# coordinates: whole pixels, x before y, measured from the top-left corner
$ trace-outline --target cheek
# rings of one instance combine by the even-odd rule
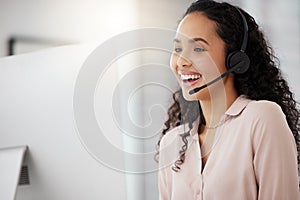
[[[205,80],[207,81],[213,78],[217,75],[219,74],[219,70],[215,61],[214,62],[214,58],[207,52],[204,52],[200,55],[193,57],[193,65],[202,75],[204,79]]]
[[[226,70],[224,67],[224,63],[222,58],[220,55],[216,55],[210,52],[204,52],[206,53],[202,53],[201,56],[196,57],[193,59],[194,61],[193,65],[196,67],[203,76],[204,80],[209,81],[218,76],[226,71]]]
[[[217,66],[218,70],[221,73],[225,73],[223,72],[227,71],[225,63],[225,54],[223,48],[221,48],[212,53],[212,55],[211,55],[214,61],[216,66]]]
[[[172,54],[170,58],[170,66],[173,72],[176,73],[178,69],[177,64],[177,62],[178,56],[174,54]]]

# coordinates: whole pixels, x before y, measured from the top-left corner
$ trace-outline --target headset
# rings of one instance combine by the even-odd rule
[[[237,50],[230,53],[228,55],[226,58],[226,65],[227,71],[208,83],[199,87],[189,91],[190,96],[191,95],[211,85],[220,80],[231,73],[242,74],[246,72],[249,69],[250,65],[250,60],[248,56],[245,52],[247,46],[248,40],[248,25],[245,17],[242,13],[238,7],[235,7],[239,13],[242,19],[244,32],[242,44],[240,50]]]
[[[245,73],[248,69],[250,65],[250,60],[248,56],[245,52],[248,41],[248,27],[247,22],[244,15],[242,13],[239,8],[235,7],[239,13],[242,19],[243,23],[244,30],[243,39],[242,45],[239,51],[235,51],[230,53],[227,57],[226,62],[226,66],[228,70],[233,69],[233,72],[239,74]]]

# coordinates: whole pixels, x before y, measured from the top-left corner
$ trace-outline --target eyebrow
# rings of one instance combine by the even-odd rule
[[[195,38],[189,39],[189,43],[193,43],[199,41],[201,41],[207,44],[208,46],[209,44],[205,39],[197,37],[198,38]],[[181,43],[181,42],[178,38],[174,38],[174,40],[173,41],[177,43]]]

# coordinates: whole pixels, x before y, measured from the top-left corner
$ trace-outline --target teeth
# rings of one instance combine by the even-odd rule
[[[198,79],[201,78],[201,75],[183,75],[181,74],[180,76],[182,80],[194,79]]]

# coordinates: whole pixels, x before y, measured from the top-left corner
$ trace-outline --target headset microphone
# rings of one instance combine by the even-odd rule
[[[220,80],[224,77],[228,75],[235,70],[233,69],[235,68],[232,68],[226,71],[226,72],[222,74],[218,77],[206,84],[202,85],[202,86],[189,91],[190,96],[191,95],[198,92],[199,91],[211,85]]]
[[[191,95],[211,85],[220,80],[231,73],[241,74],[246,72],[248,69],[250,65],[250,60],[248,56],[245,52],[248,40],[248,27],[247,22],[244,15],[242,13],[239,8],[236,7],[237,10],[242,18],[244,31],[243,40],[241,47],[242,48],[238,51],[231,52],[227,57],[226,60],[226,65],[227,71],[208,83],[199,87],[189,91],[190,96]]]

